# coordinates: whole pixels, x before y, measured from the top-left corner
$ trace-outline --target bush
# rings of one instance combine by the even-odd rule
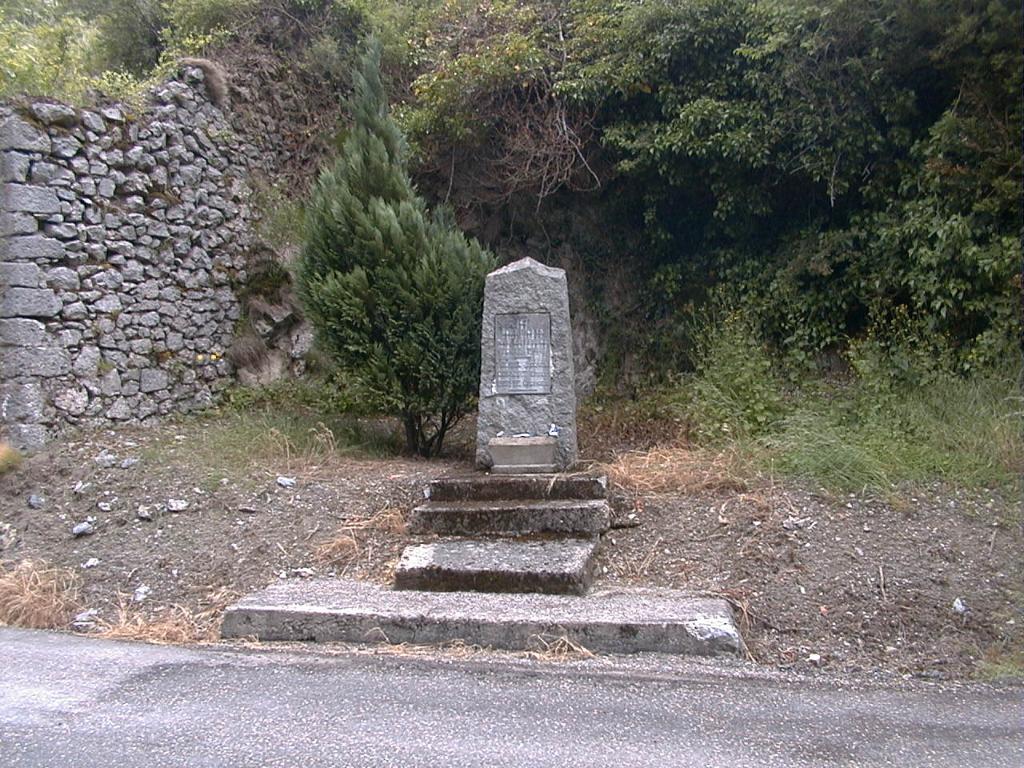
[[[412,185],[407,170],[407,150],[403,136],[390,117],[380,75],[380,44],[371,40],[360,63],[351,104],[354,124],[333,167],[321,172],[307,212],[307,234],[299,270],[299,286],[304,305],[324,349],[366,395],[368,406],[402,418],[408,451],[431,457],[441,450],[446,433],[463,414],[478,384],[480,322],[483,281],[494,261],[475,240],[467,240],[441,213],[430,213]]]
[[[630,213],[632,228],[646,240],[641,252],[623,245],[617,254],[651,282],[647,302],[668,274],[699,302],[710,288],[726,286],[758,320],[759,335],[807,363],[836,352],[846,337],[861,335],[884,311],[901,305],[949,342],[961,370],[983,367],[1003,357],[1019,334],[1019,165],[1022,107],[1021,8],[1003,2],[808,0],[592,0],[476,3],[467,0],[361,3],[386,36],[409,94],[401,113],[422,170],[440,190],[454,178],[459,197],[475,205],[503,204],[530,191],[541,198],[558,190],[603,188]],[[668,324],[683,325],[688,296],[654,311],[669,320],[644,328],[661,336]],[[657,337],[640,354],[651,368],[672,371],[675,361]],[[526,235],[544,236],[543,226],[532,225]]]
[[[83,20],[73,17],[24,21],[7,15],[0,8],[0,98],[8,98],[17,94],[48,95],[70,100],[79,100],[88,86],[90,46],[95,33]]]
[[[227,35],[229,31],[238,27],[248,17],[254,14],[259,6],[259,0],[170,0],[165,4],[167,24],[163,31],[166,47],[184,53],[198,53],[204,45]]]
[[[162,30],[166,22],[165,15],[168,5],[158,0],[107,0],[105,11],[97,21],[97,38],[94,46],[97,67],[105,71],[122,71],[144,78],[159,61],[162,48]]]
[[[767,350],[755,337],[749,324],[741,315],[731,314],[718,323],[708,321],[695,333],[697,374],[692,383],[690,417],[695,423],[695,433],[704,440],[732,439],[759,435],[767,431],[781,413],[782,401],[778,385],[773,374]]]

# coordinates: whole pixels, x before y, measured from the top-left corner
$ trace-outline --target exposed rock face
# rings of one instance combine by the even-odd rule
[[[244,283],[256,212],[251,207],[250,171],[267,168],[267,159],[235,133],[227,116],[208,99],[202,68],[184,67],[179,78],[154,88],[143,115],[130,120],[126,109],[115,105],[89,111],[41,101],[22,109],[0,105],[0,427],[18,448],[33,449],[68,425],[143,420],[208,404],[233,380],[233,366],[224,357],[242,312],[234,287]]]

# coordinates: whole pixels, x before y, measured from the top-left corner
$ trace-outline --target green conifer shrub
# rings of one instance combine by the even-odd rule
[[[297,279],[306,312],[317,331],[321,345],[362,394],[367,408],[400,417],[404,426],[407,450],[427,457],[438,454],[448,431],[464,413],[478,383],[483,278],[493,266],[493,257],[474,240],[467,239],[442,212],[430,212],[408,177],[406,140],[390,116],[380,74],[381,46],[371,39],[357,69],[351,106],[354,122],[332,167],[321,171],[307,213],[307,231]]]

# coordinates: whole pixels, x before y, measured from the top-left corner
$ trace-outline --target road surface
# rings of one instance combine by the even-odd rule
[[[702,666],[693,671],[669,661],[609,661],[569,665],[550,662],[482,662],[308,651],[161,647],[0,628],[0,766],[147,768],[226,766],[301,768],[319,766],[567,767],[572,766],[758,766],[947,766],[989,768],[1024,766],[1024,689],[912,684],[890,688],[829,678],[811,681]]]

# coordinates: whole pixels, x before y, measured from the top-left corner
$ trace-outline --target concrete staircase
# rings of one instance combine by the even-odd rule
[[[426,488],[426,501],[410,513],[409,532],[432,539],[406,547],[395,572],[394,589],[339,578],[278,583],[227,608],[222,626],[223,637],[256,637],[263,640],[373,641],[423,643],[461,642],[511,650],[531,649],[562,637],[594,651],[625,653],[652,651],[706,655],[746,653],[729,605],[722,599],[697,597],[676,591],[633,588],[591,590],[600,535],[610,528],[611,514],[603,476],[552,474],[466,475],[436,479]]]
[[[604,477],[545,475],[476,475],[435,479],[426,490],[427,501],[411,511],[410,533],[442,536],[438,541],[410,546],[405,550],[395,572],[395,588],[441,591],[524,592],[583,595],[591,585],[599,537],[610,527],[611,511],[607,502]]]

